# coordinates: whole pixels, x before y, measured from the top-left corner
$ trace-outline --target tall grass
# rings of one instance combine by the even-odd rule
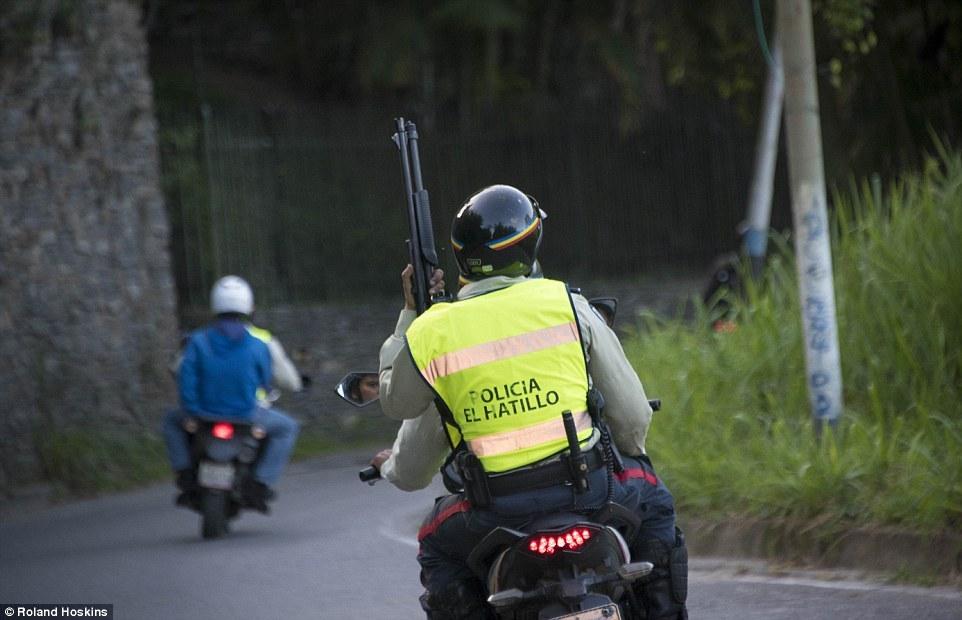
[[[141,431],[104,431],[97,429],[74,429],[56,430],[46,429],[37,435],[38,454],[46,479],[52,483],[55,497],[86,496],[99,493],[125,490],[167,476],[169,468],[161,439],[153,434]]]
[[[742,299],[731,299],[737,328],[728,334],[711,332],[709,311],[700,306],[695,323],[647,317],[624,346],[650,394],[664,398],[665,410],[655,416],[647,446],[681,506],[691,514],[728,514],[797,518],[832,527],[878,524],[903,526],[923,531],[962,528],[962,186],[962,156],[941,149],[922,173],[890,184],[885,192],[873,192],[869,184],[856,185],[834,199],[832,246],[846,409],[839,427],[820,442],[814,436],[807,398],[797,284],[790,245],[781,238],[762,282],[749,283]]]

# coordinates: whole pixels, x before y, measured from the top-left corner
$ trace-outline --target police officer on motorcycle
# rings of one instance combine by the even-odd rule
[[[454,303],[436,303],[420,316],[415,317],[410,265],[402,273],[406,303],[395,332],[382,346],[380,357],[380,402],[388,417],[404,420],[393,449],[380,452],[371,462],[385,478],[404,490],[426,487],[436,469],[449,453],[464,483],[464,492],[440,498],[419,531],[421,579],[427,590],[420,599],[429,619],[488,618],[492,612],[484,602],[485,587],[465,563],[475,545],[496,526],[521,527],[537,516],[564,511],[590,513],[613,501],[641,518],[640,532],[631,543],[633,561],[647,560],[656,565],[652,575],[634,586],[647,618],[686,618],[687,557],[682,534],[676,529],[673,498],[654,471],[645,452],[645,439],[652,412],[640,380],[626,359],[617,337],[583,297],[558,281],[540,277],[537,258],[545,215],[535,200],[512,186],[494,185],[469,197],[453,220],[451,238],[462,284]],[[570,411],[586,466],[581,480],[570,465],[562,413]],[[438,269],[431,282],[439,289],[443,274]]]

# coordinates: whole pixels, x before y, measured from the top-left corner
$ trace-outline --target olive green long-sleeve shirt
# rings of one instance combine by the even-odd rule
[[[402,310],[394,333],[382,345],[380,353],[380,401],[382,409],[389,417],[403,421],[393,446],[391,457],[381,466],[381,475],[402,490],[417,490],[427,486],[450,451],[450,446],[439,414],[434,404],[434,394],[415,366],[403,335],[417,316],[413,310]],[[572,294],[587,361],[588,372],[593,385],[605,398],[605,418],[610,426],[614,442],[624,455],[637,455],[645,453],[645,440],[652,413],[640,380],[626,358],[620,343],[614,333],[581,295]],[[522,282],[524,278],[493,277],[465,285],[459,292],[458,299],[465,299]]]

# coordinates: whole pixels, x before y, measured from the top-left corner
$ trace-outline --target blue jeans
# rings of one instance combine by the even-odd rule
[[[254,479],[272,487],[278,480],[293,450],[299,430],[299,424],[288,415],[276,409],[257,407],[251,418],[242,421],[246,423],[254,423],[263,427],[267,434],[266,445],[255,468]],[[186,411],[173,410],[166,413],[162,430],[170,462],[175,472],[192,466],[189,444],[189,436],[182,426],[183,419],[189,416]]]
[[[434,508],[424,521],[418,536],[420,547],[418,558],[421,569],[421,581],[429,592],[442,592],[454,582],[477,581],[476,577],[466,564],[467,557],[478,543],[498,525],[522,530],[527,523],[542,516],[564,511],[582,512],[601,506],[607,495],[607,473],[603,467],[589,474],[589,491],[581,495],[575,494],[572,487],[562,485],[494,498],[490,506],[482,510],[471,507],[462,495],[449,495],[438,499]],[[635,541],[628,541],[633,554],[641,541],[657,539],[670,546],[675,543],[675,515],[673,497],[665,485],[655,475],[648,460],[624,457],[625,470],[613,482],[612,501],[632,511],[643,520]]]

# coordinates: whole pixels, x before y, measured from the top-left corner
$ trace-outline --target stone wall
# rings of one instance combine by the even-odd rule
[[[5,0],[0,6],[0,489],[43,476],[39,444],[48,433],[62,429],[157,426],[161,402],[170,396],[165,364],[176,341],[175,303],[168,254],[168,227],[160,188],[156,132],[145,36],[139,24],[141,4],[127,0]]]
[[[377,371],[379,350],[384,340],[393,332],[402,303],[399,297],[366,304],[316,304],[308,306],[287,306],[257,311],[254,318],[256,323],[269,329],[279,339],[301,372],[311,377],[313,384],[302,394],[284,394],[276,406],[293,414],[307,429],[319,431],[331,439],[341,438],[352,443],[366,439],[358,434],[371,431],[380,437],[397,426],[384,417],[378,404],[356,408],[337,397],[333,387],[349,371]]]

